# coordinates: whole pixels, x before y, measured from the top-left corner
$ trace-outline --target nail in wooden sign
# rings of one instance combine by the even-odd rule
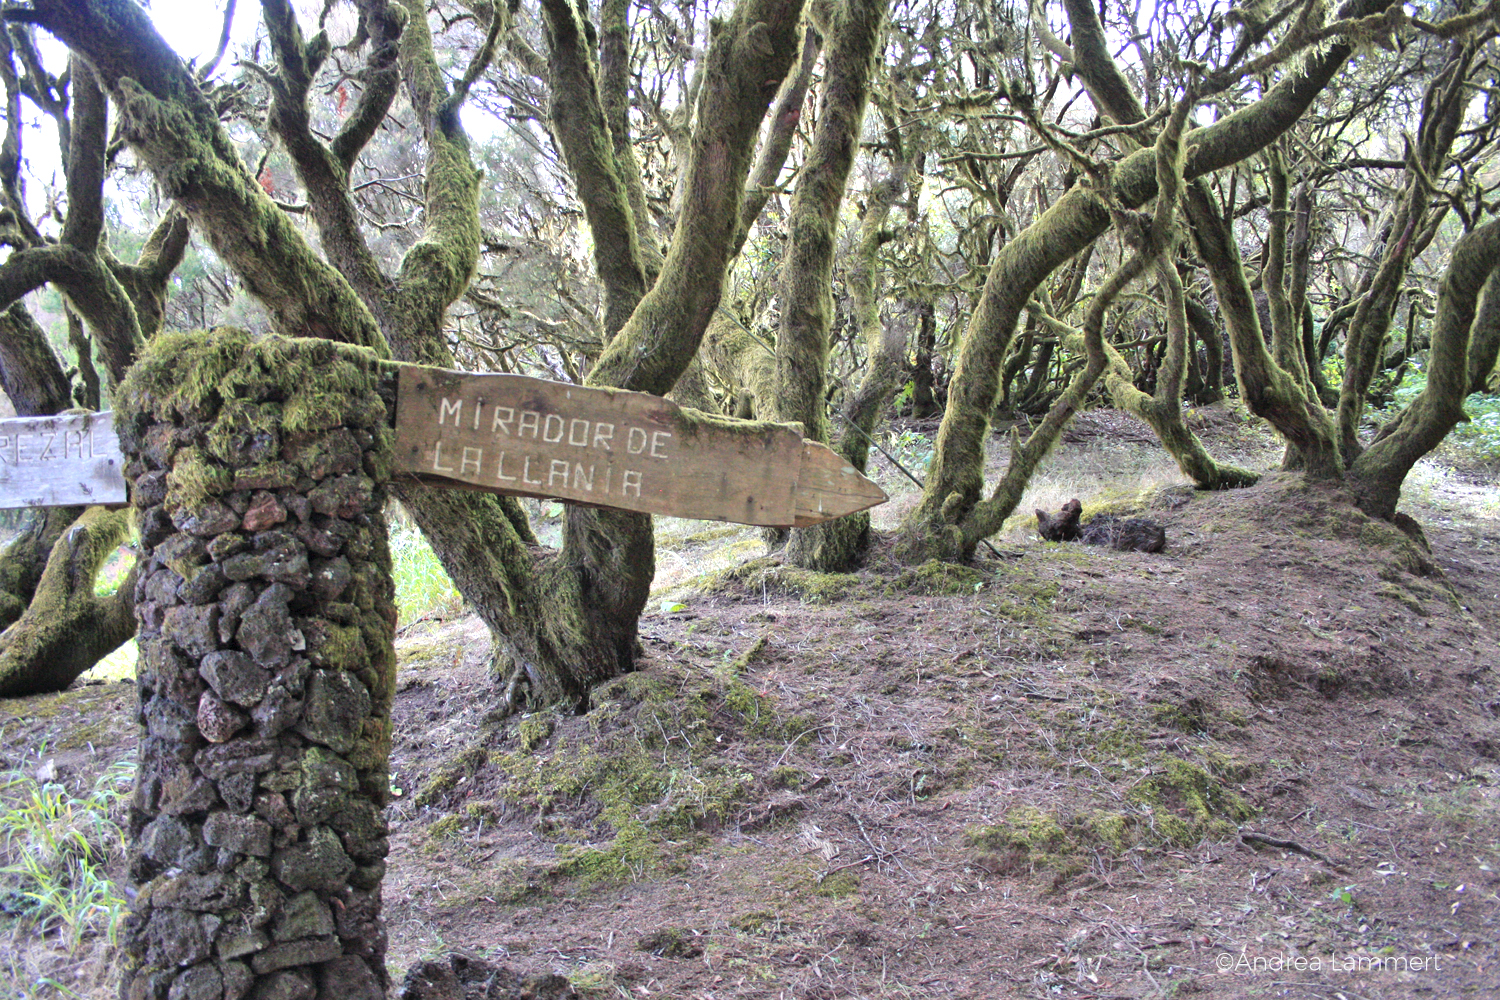
[[[769,526],[804,527],[885,502],[886,494],[826,446],[805,440],[794,426],[726,418],[687,409],[660,397],[614,389],[590,388],[515,375],[463,373],[406,364],[400,368],[396,429],[396,470],[435,483],[461,484],[493,492],[557,499],[640,512]]]
[[[36,507],[103,504],[122,504],[127,500],[122,457],[113,426],[111,412],[44,417],[26,417],[0,420],[0,507]]]

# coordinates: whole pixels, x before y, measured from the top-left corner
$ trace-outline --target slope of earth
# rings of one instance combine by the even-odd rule
[[[645,624],[645,669],[602,690],[590,715],[484,722],[481,650],[407,681],[399,706],[404,799],[387,900],[402,958],[459,948],[525,969],[569,972],[585,996],[798,997],[1494,996],[1500,988],[1499,694],[1500,524],[1482,520],[1432,530],[1433,556],[1330,494],[1275,475],[1253,490],[1213,495],[1157,490],[1148,504],[1173,541],[1160,556],[1030,542],[968,568],[883,566],[848,576],[817,576],[759,559],[684,588]],[[436,645],[459,649],[461,629]]]
[[[385,886],[393,981],[418,960],[456,951],[527,972],[564,973],[580,997],[768,998],[989,997],[1488,997],[1500,994],[1500,509],[1492,487],[1426,474],[1410,492],[1431,553],[1330,493],[1275,474],[1252,490],[1202,495],[1171,485],[1111,498],[1111,510],[1135,508],[1166,526],[1168,549],[1155,555],[1040,543],[1025,529],[1006,534],[973,567],[891,566],[880,552],[856,575],[810,575],[761,557],[681,580],[643,621],[643,669],[602,688],[589,714],[488,718],[485,632],[474,620],[421,621],[401,634],[391,865]],[[82,786],[133,749],[131,687],[109,684],[0,705],[0,765],[37,767],[39,746],[62,781]],[[108,946],[69,960],[50,942],[10,938],[11,966],[68,983],[76,995],[108,997]],[[665,562],[717,565],[685,552],[744,544],[704,530]]]

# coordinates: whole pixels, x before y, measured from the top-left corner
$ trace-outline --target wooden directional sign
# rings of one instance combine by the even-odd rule
[[[589,388],[514,375],[471,374],[406,364],[399,369],[395,471],[437,485],[564,500],[595,506],[768,526],[805,527],[885,502],[886,494],[827,447],[804,439],[794,426],[725,418],[686,409],[660,397],[618,390]],[[95,414],[0,421],[0,508],[125,503],[122,457],[109,412]]]
[[[662,397],[611,389],[589,388],[515,375],[462,373],[418,366],[402,366],[398,380],[396,469],[431,481],[460,483],[494,492],[553,498],[642,512],[770,526],[804,527],[884,503],[887,495],[826,446],[804,440],[794,426],[723,418],[682,408]]]
[[[126,486],[123,476],[123,460],[113,427],[112,414],[108,412],[46,417],[28,417],[0,420],[0,506],[16,507],[121,504],[126,501]]]

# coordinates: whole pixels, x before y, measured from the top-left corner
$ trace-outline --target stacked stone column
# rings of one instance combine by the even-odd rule
[[[389,788],[390,711],[395,677],[393,592],[383,507],[392,440],[377,362],[370,353],[324,341],[269,338],[254,342],[241,330],[157,337],[117,394],[116,417],[141,533],[137,597],[140,767],[131,804],[130,913],[122,938],[127,960],[120,995],[133,1000],[371,1000],[384,997],[386,936],[379,912],[388,841],[383,811]]]

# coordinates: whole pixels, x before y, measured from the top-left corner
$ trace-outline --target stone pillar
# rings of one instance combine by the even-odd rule
[[[380,889],[388,843],[383,813],[389,790],[390,711],[395,678],[393,585],[383,508],[392,444],[379,366],[371,353],[325,341],[251,337],[241,330],[155,337],[117,395],[116,418],[140,530],[140,569],[135,597],[139,629],[139,770],[130,808],[130,911],[121,942],[127,957],[120,995],[137,1000],[379,1000],[387,985]]]

